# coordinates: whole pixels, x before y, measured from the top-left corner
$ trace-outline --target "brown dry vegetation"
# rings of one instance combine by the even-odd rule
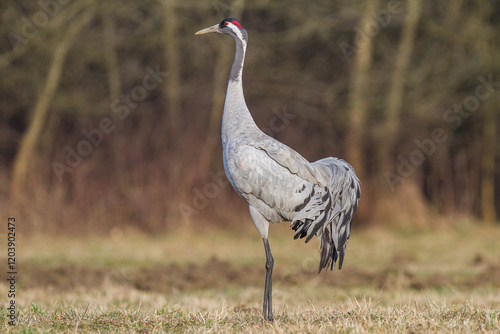
[[[210,175],[222,173],[220,123],[224,93],[233,53],[232,40],[221,36],[195,37],[193,32],[229,16],[237,16],[250,35],[244,82],[247,101],[258,126],[311,160],[333,155],[349,160],[362,178],[363,188],[357,224],[407,223],[433,226],[437,216],[475,216],[494,223],[500,199],[498,156],[498,95],[500,8],[495,1],[453,0],[430,3],[421,0],[407,1],[294,1],[292,6],[288,1],[150,1],[138,2],[77,0],[50,9],[55,12],[37,29],[33,20],[46,15],[39,2],[9,1],[1,15],[0,42],[0,201],[3,214],[17,216],[29,231],[77,233],[106,232],[125,225],[151,232],[165,231],[186,218],[186,207],[191,208],[190,222],[227,226],[246,207],[228,186],[216,182]],[[144,93],[144,79],[158,69],[157,85]],[[472,113],[452,111],[454,105],[472,103]],[[103,128],[103,119],[113,123]],[[444,131],[435,137],[435,128]],[[80,151],[79,157],[67,153]],[[386,173],[394,173],[390,182]]]
[[[163,235],[151,236],[125,231],[115,231],[110,235],[84,238],[51,236],[18,238],[18,249],[23,258],[18,266],[19,276],[17,302],[20,311],[18,327],[12,328],[6,325],[5,308],[0,313],[3,329],[11,332],[34,331],[77,331],[83,333],[99,331],[156,332],[169,331],[206,332],[210,331],[233,332],[331,332],[366,332],[423,331],[494,332],[500,330],[500,248],[497,241],[500,231],[496,228],[480,228],[463,221],[454,228],[388,230],[376,229],[357,229],[350,240],[345,266],[341,271],[326,272],[316,275],[318,260],[315,245],[292,240],[292,231],[285,225],[273,226],[270,239],[275,259],[274,287],[275,324],[264,324],[260,319],[264,274],[264,254],[260,238],[248,221],[244,221],[239,231],[202,230],[184,229]],[[3,282],[0,286],[0,295],[5,296],[7,287]]]

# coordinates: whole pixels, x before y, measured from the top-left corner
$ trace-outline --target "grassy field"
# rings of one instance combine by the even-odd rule
[[[58,236],[17,236],[18,280],[16,284],[17,326],[8,325],[7,298],[9,287],[3,278],[0,284],[0,294],[2,303],[0,332],[10,333],[93,332],[279,332],[484,332],[500,332],[500,228],[480,226],[465,222],[456,224],[454,229],[437,228],[421,230],[401,229],[388,230],[373,228],[355,230],[349,243],[343,269],[316,275],[318,263],[317,240],[307,244],[292,239],[293,232],[284,224],[271,227],[270,243],[275,260],[273,294],[275,322],[264,323],[260,316],[263,293],[265,255],[260,237],[248,221],[243,231],[197,230],[187,228],[161,235],[151,236],[130,232],[115,231],[107,236],[78,237]],[[0,261],[6,264],[6,251],[1,251]],[[4,235],[0,249],[6,250]]]

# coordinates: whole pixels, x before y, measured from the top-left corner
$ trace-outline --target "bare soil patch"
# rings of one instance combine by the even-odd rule
[[[264,266],[248,266],[241,268],[215,258],[201,264],[190,264],[186,266],[180,266],[176,264],[169,264],[164,267],[148,267],[129,269],[119,269],[84,267],[71,264],[65,264],[50,268],[38,265],[24,265],[20,271],[19,278],[20,286],[24,288],[37,288],[56,289],[61,292],[73,290],[77,288],[100,288],[109,283],[129,286],[139,290],[166,293],[187,290],[213,288],[222,288],[228,286],[261,286],[264,280],[265,272]],[[488,285],[500,288],[500,261],[495,263],[482,261],[471,265],[474,269],[474,274],[459,276],[453,274],[440,272],[425,276],[417,275],[408,269],[406,260],[394,259],[388,264],[377,271],[369,271],[361,268],[349,267],[333,272],[323,272],[318,276],[315,271],[301,269],[284,274],[281,268],[275,265],[274,280],[277,284],[288,285],[325,284],[341,288],[353,288],[361,286],[367,286],[388,289],[396,288],[425,289],[455,287],[471,288]]]

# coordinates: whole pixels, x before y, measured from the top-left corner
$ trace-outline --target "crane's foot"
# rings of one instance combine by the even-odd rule
[[[272,308],[269,308],[269,304],[267,303],[267,299],[266,301],[265,299],[263,308],[263,312],[262,316],[264,321],[274,321],[272,310]]]
[[[265,289],[264,294],[263,314],[263,319],[266,321],[272,321],[274,320],[273,316],[272,305],[272,293],[271,280],[267,278],[272,276],[266,274],[266,281]]]

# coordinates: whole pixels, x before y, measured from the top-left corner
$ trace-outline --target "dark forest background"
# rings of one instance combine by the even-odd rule
[[[227,80],[234,53],[233,41],[225,35],[194,36],[195,31],[236,16],[250,35],[243,81],[247,103],[259,127],[312,161],[329,155],[345,159],[354,166],[363,183],[361,203],[354,224],[405,225],[433,226],[476,217],[478,222],[496,223],[500,204],[499,133],[500,75],[500,2],[472,0],[425,1],[421,0],[257,1],[128,1],[64,0],[28,1],[3,1],[0,14],[0,205],[3,218],[13,215],[32,231],[65,232],[109,231],[128,227],[150,232],[162,231],[183,224],[237,226],[249,218],[245,202],[237,197],[223,174],[220,134],[220,124]]]

